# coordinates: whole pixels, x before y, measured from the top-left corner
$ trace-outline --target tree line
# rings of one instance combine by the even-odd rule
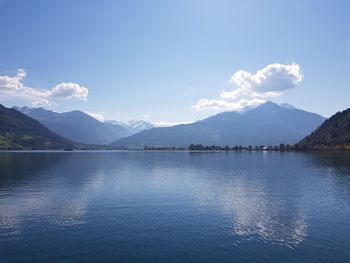
[[[187,147],[149,147],[145,146],[143,150],[167,150],[172,151],[177,150],[182,151],[180,150],[199,151],[244,151],[242,150],[249,151],[292,151],[297,150],[299,149],[297,144],[292,145],[288,144],[281,143],[280,145],[274,146],[263,146],[265,145],[258,146],[254,146],[250,145],[246,146],[239,145],[231,146],[226,145],[226,146],[211,145],[195,144],[191,144]]]

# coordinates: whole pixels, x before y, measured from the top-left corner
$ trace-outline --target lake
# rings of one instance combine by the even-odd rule
[[[0,152],[0,262],[214,262],[350,262],[350,154],[344,153],[222,152],[217,153],[203,152],[172,152],[113,151],[105,152]]]

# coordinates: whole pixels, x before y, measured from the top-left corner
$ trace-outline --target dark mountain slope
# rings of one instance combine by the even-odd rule
[[[318,128],[308,136],[298,143],[299,148],[309,148],[309,149],[317,147],[327,146],[329,147],[350,145],[350,108],[348,109],[337,113],[327,120]]]
[[[0,105],[0,149],[63,149],[72,146],[72,142],[52,132],[37,121],[14,109],[10,109]]]

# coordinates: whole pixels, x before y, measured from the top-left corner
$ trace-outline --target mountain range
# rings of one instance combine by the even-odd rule
[[[14,109],[9,109],[0,104],[0,149],[48,149],[62,149],[71,147],[74,143],[52,132],[37,121]]]
[[[300,149],[317,149],[332,148],[340,146],[346,149],[350,148],[350,109],[337,113],[328,119],[317,114],[304,111],[287,104],[278,104],[271,102],[267,102],[255,108],[248,108],[240,112],[224,112],[196,122],[168,127],[151,128],[152,125],[142,121],[136,121],[124,123],[114,121],[100,122],[82,111],[75,111],[60,113],[40,108],[14,108],[10,109],[0,105],[0,149],[59,149],[77,147],[83,149],[89,144],[95,144],[88,147],[92,149],[99,144],[106,145],[101,147],[124,149],[142,149],[146,147],[186,147],[191,144],[230,146],[240,145],[245,146],[277,145],[281,143],[288,144],[295,144]],[[108,146],[109,141],[118,138]]]
[[[286,104],[279,105],[272,102],[267,102],[257,107],[240,112],[224,112],[200,121],[189,124],[183,124],[170,127],[162,127],[145,130],[125,138],[119,139],[110,145],[114,147],[124,149],[141,149],[145,147],[185,147],[191,144],[218,145],[222,146],[229,145],[256,145],[276,145],[283,143],[294,144],[302,139],[324,122],[326,118],[320,115],[297,109],[290,105]]]
[[[75,142],[87,144],[103,145],[108,144],[120,138],[128,136],[138,131],[142,130],[142,127],[148,127],[146,122],[140,123],[145,126],[133,127],[127,125],[123,126],[115,122],[101,122],[87,114],[81,111],[73,111],[60,113],[41,108],[35,108],[23,107],[21,108],[15,107],[17,110],[38,121],[55,133]],[[134,125],[138,124],[135,120]]]

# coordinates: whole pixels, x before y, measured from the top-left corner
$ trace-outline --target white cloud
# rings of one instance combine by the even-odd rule
[[[246,107],[252,106],[256,106],[260,104],[265,102],[265,101],[261,99],[254,98],[252,99],[242,99],[236,102],[232,102],[224,100],[215,100],[202,99],[198,101],[196,105],[191,108],[198,110],[210,109],[217,110],[240,110]]]
[[[259,70],[254,74],[246,71],[240,70],[234,73],[230,80],[234,87],[234,89],[230,91],[223,91],[220,95],[220,99],[216,99],[212,100],[204,99],[199,100],[192,108],[199,110],[204,110],[208,109],[217,110],[239,110],[245,107],[258,105],[266,101],[267,99],[279,96],[285,91],[294,88],[302,81],[303,77],[300,66],[297,64],[281,64],[276,63],[265,66],[267,67]]]
[[[44,99],[41,99],[31,102],[32,106],[37,107],[51,106],[52,105],[48,100]]]
[[[301,82],[303,78],[301,71],[300,66],[294,63],[289,65],[274,63],[276,64],[271,64],[253,74],[242,70],[238,71],[231,77],[230,82],[238,87],[238,89],[233,91],[236,93],[251,94],[257,96],[261,95],[265,96],[270,93],[279,93],[285,90],[294,88],[297,84]]]
[[[103,113],[96,113],[90,112],[86,112],[86,114],[87,114],[101,122],[104,122],[105,121],[105,117]]]
[[[8,76],[0,76],[0,94],[8,97],[15,98],[19,98],[24,99],[30,101],[33,106],[48,106],[52,105],[50,100],[63,99],[69,100],[74,98],[81,100],[87,100],[88,96],[88,89],[76,83],[70,82],[65,83],[65,82],[59,84],[55,86],[51,89],[46,90],[42,90],[30,87],[28,87],[23,84],[23,80],[27,75],[25,69],[18,69],[16,75],[12,77]]]
[[[18,68],[17,73],[14,77],[4,76],[0,76],[0,89],[11,90],[18,90],[22,88],[23,86],[22,81],[23,79],[26,75],[26,71],[23,69],[19,69]]]
[[[69,82],[67,83],[63,82],[63,83],[57,85],[51,90],[47,91],[48,96],[52,98],[61,98],[68,99],[75,98],[83,100],[87,100],[88,94],[88,89],[76,83]]]

